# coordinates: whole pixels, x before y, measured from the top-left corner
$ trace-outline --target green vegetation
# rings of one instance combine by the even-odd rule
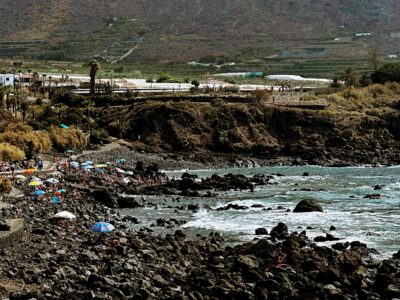
[[[400,82],[400,63],[393,63],[389,64],[384,65],[373,73],[371,77],[374,83],[384,83],[390,81]]]
[[[96,91],[95,92],[96,78],[97,73],[101,68],[101,67],[98,61],[93,59],[88,64],[88,65],[90,69],[89,76],[90,74],[90,95],[93,96],[94,96]]]

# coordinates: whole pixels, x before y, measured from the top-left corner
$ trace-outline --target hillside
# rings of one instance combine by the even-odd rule
[[[135,49],[125,59],[132,62],[143,61],[195,60],[210,54],[231,54],[252,49],[258,49],[258,55],[264,57],[278,53],[284,49],[294,49],[296,55],[305,49],[327,49],[329,56],[356,56],[367,53],[368,46],[381,45],[383,52],[391,53],[397,50],[400,39],[396,38],[400,27],[400,2],[393,0],[374,1],[370,0],[323,0],[319,1],[307,0],[296,1],[260,0],[243,1],[239,0],[119,0],[109,1],[87,0],[83,1],[73,0],[15,0],[11,6],[9,1],[0,0],[0,56],[21,56],[45,59],[80,60],[99,55],[114,61],[133,48]],[[371,32],[371,36],[358,39],[353,36],[359,32]],[[337,37],[343,37],[342,41],[335,44],[333,40]]]

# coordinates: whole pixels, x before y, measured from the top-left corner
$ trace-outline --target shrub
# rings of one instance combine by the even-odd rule
[[[23,160],[25,156],[25,153],[19,148],[8,143],[0,143],[0,161],[9,161],[7,160],[16,161]]]
[[[35,102],[35,104],[40,106],[41,105],[43,104],[43,99],[39,98],[37,98]]]
[[[391,81],[400,82],[400,63],[390,63],[384,65],[372,74],[371,78],[374,83],[383,83]]]
[[[168,74],[164,73],[165,74],[161,74],[159,78],[158,78],[156,82],[159,83],[163,83],[170,82],[172,81],[172,77]]]
[[[12,185],[10,181],[7,179],[2,178],[1,180],[0,178],[0,196],[10,193],[12,189]]]
[[[80,130],[72,126],[67,129],[60,128],[53,126],[48,130],[49,136],[54,148],[60,151],[64,151],[70,149],[79,149],[83,147],[86,142],[84,135]]]
[[[192,80],[191,84],[197,88],[199,87],[200,83],[198,80]]]
[[[239,93],[240,91],[240,90],[239,86],[233,85],[232,86],[228,86],[224,87],[224,91],[228,93]]]
[[[7,143],[15,146],[24,151],[27,157],[30,158],[44,150],[49,150],[51,147],[51,143],[48,136],[46,132],[37,132],[33,131],[32,127],[28,125],[21,123],[11,123],[6,127],[4,132],[0,134],[0,142]]]

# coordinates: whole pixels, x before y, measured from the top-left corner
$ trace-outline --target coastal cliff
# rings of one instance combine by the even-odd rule
[[[282,157],[292,158],[299,162],[318,164],[397,164],[400,160],[400,154],[398,147],[400,139],[399,106],[393,94],[390,99],[377,96],[371,98],[367,97],[358,99],[334,94],[326,96],[330,104],[327,109],[319,110],[273,106],[255,101],[248,103],[230,103],[220,100],[203,103],[164,101],[148,101],[123,107],[98,108],[96,112],[98,125],[114,129],[107,125],[122,117],[126,122],[125,137],[138,146],[149,151],[184,153],[191,155],[207,152],[226,154],[245,155],[261,159],[272,160]],[[356,92],[344,91],[343,94]],[[359,95],[351,95],[357,97],[364,97]]]

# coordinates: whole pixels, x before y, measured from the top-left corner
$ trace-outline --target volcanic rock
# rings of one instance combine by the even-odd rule
[[[304,199],[306,200],[303,200],[298,203],[293,211],[294,213],[309,212],[323,212],[323,210],[321,206],[317,203],[315,201],[308,199]]]

